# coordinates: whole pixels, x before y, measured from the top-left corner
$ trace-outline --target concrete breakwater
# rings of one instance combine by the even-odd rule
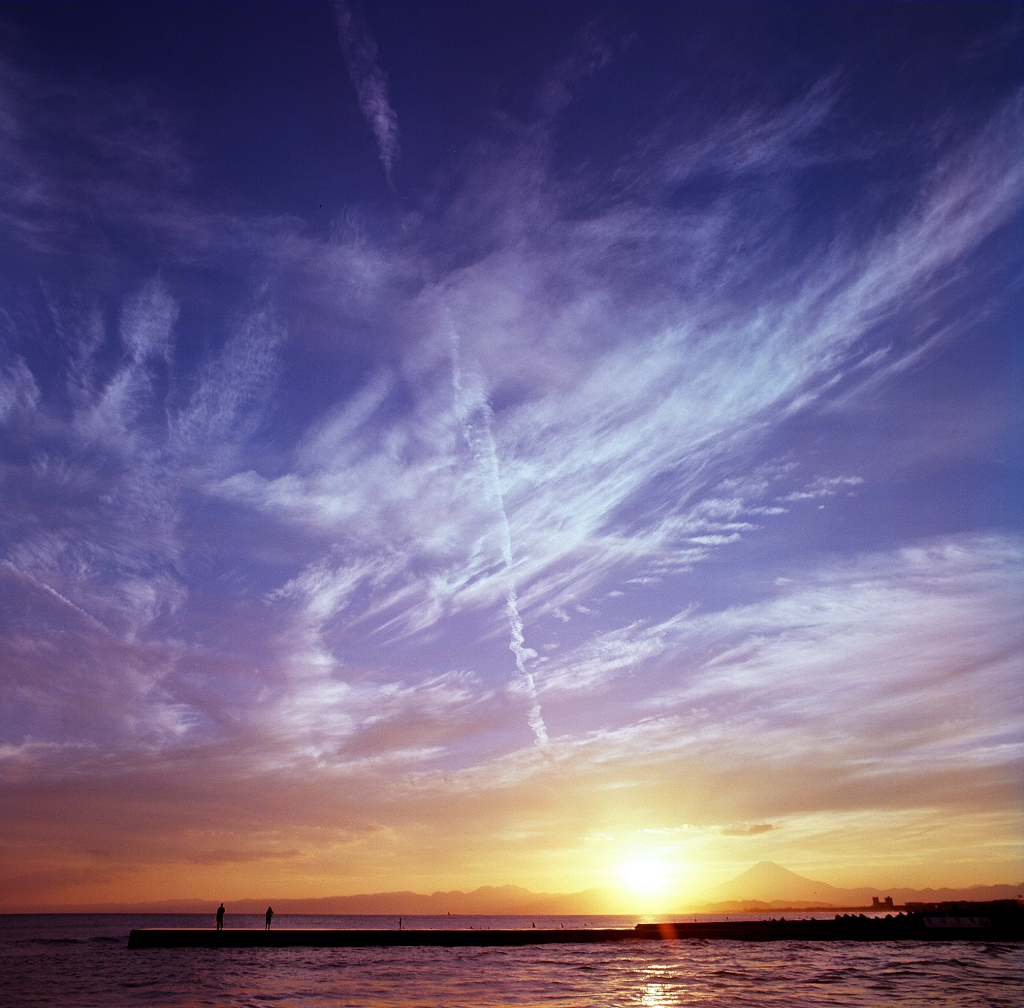
[[[529,929],[428,930],[340,929],[277,929],[269,931],[258,929],[133,929],[129,937],[128,948],[205,947],[280,947],[295,946],[318,947],[414,946],[478,946],[597,942],[618,941],[643,937],[631,929]]]
[[[326,929],[280,929],[271,931],[252,929],[134,929],[129,937],[129,948],[208,947],[259,947],[484,946],[611,942],[648,940],[819,941],[963,940],[1002,941],[1024,941],[1024,929],[1020,918],[952,917],[927,917],[922,914],[904,914],[894,917],[838,916],[828,919],[691,922],[640,924],[633,928],[577,929],[554,928],[430,930]]]

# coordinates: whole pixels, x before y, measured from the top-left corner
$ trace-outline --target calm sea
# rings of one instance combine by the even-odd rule
[[[1024,1004],[1024,945],[981,942],[806,943],[677,942],[629,941],[615,944],[522,946],[509,948],[219,949],[127,950],[126,941],[131,927],[207,927],[213,917],[188,915],[69,914],[65,915],[0,915],[0,1006],[14,1008],[55,1005],[64,1008],[378,1008],[489,1008],[493,1006],[544,1006],[548,1008],[666,1008],[683,1005],[747,1008],[878,1005],[1019,1008]],[[644,917],[444,917],[405,917],[410,928],[560,926],[630,927]],[[309,928],[397,927],[397,917],[277,916],[274,925]],[[262,927],[262,917],[227,915],[227,927]],[[673,919],[727,919],[719,915]]]

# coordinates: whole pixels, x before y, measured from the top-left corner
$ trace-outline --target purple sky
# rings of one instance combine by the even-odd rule
[[[681,898],[766,858],[835,884],[959,885],[1019,878],[1019,436],[1019,260],[1022,154],[1019,4],[996,2],[232,2],[10,2],[0,8],[3,229],[0,244],[3,649],[0,753],[7,908],[149,898],[291,896],[514,883],[549,892],[612,884]]]

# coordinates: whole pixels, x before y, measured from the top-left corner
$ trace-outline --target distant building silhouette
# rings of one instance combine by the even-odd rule
[[[876,897],[872,897],[872,909],[891,909],[895,907],[892,896],[888,896],[883,899]]]

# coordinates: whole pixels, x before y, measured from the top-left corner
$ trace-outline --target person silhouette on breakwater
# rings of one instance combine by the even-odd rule
[[[216,930],[222,930],[223,926],[225,910],[223,902],[218,908],[216,912]]]
[[[271,930],[271,922],[274,915],[274,912],[272,908],[268,906],[265,916],[265,930]]]

